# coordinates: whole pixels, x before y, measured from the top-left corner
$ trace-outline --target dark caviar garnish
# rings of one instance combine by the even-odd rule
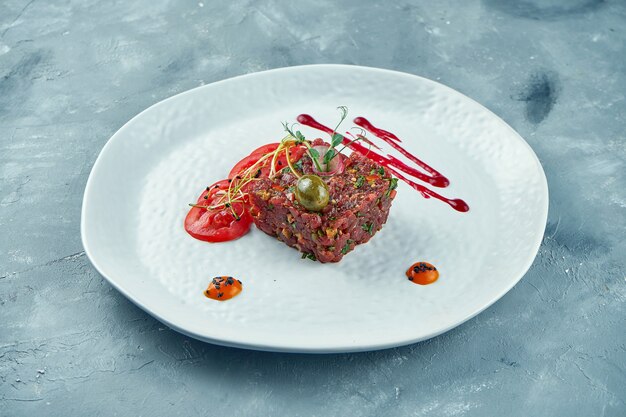
[[[210,285],[204,292],[205,296],[212,299],[217,299],[220,301],[228,300],[238,295],[242,290],[242,282],[237,279],[238,285],[235,285],[235,278],[231,276],[217,276],[212,279]]]
[[[439,274],[436,267],[428,263],[424,262],[416,262],[406,271],[406,275],[409,281],[421,285],[426,285],[431,284],[438,280]]]
[[[413,271],[417,273],[428,271],[435,271],[438,270],[434,267],[432,267],[424,263],[419,263],[413,267]]]

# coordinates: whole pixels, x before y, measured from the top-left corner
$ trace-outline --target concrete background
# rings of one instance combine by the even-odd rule
[[[360,0],[283,2],[275,1],[82,1],[3,0],[0,4],[0,416],[146,415],[313,416],[626,416],[626,71],[626,2],[619,0],[556,0],[400,1],[392,5]],[[513,290],[487,311],[449,333],[416,345],[371,353],[320,356],[261,353],[208,345],[175,333],[132,305],[97,274],[84,255],[78,231],[82,193],[90,168],[107,139],[132,116],[166,97],[203,84],[254,71],[308,63],[349,63],[401,70],[441,81],[486,105],[522,134],[541,158],[550,184],[551,204],[546,235],[533,267]]]

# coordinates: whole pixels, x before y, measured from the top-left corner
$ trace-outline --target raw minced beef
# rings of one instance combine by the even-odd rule
[[[386,222],[395,192],[396,179],[392,178],[388,170],[358,153],[353,153],[344,160],[345,169],[343,173],[324,178],[329,190],[330,200],[327,206],[319,212],[313,212],[306,209],[296,201],[294,190],[297,179],[286,166],[273,179],[262,178],[252,183],[249,192],[252,207],[251,211],[254,222],[259,229],[323,263],[340,261],[345,254],[351,251],[358,245],[367,242]],[[304,174],[314,174],[311,159],[305,156],[298,163],[296,168]],[[324,143],[319,139],[312,143],[318,145]]]

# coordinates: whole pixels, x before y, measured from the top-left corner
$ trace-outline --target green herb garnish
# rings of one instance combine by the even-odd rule
[[[361,226],[362,230],[363,230],[367,232],[371,235],[373,234],[373,223],[365,223]]]
[[[348,239],[346,243],[342,249],[341,248],[341,253],[345,255],[350,249],[350,244],[354,242],[352,241],[354,240]]]
[[[343,136],[339,134],[335,133],[332,136],[331,143],[331,147],[334,148],[340,144],[341,144],[343,140]]]
[[[316,261],[317,259],[315,255],[311,253],[302,253],[301,259],[303,259],[307,258],[313,261]]]
[[[326,152],[324,156],[324,163],[327,167],[330,162],[336,155],[336,152],[334,148],[329,148]]]
[[[290,128],[288,124],[289,123],[283,122],[282,124],[284,128],[284,129],[289,135],[295,139],[296,139],[296,144],[300,144],[306,140],[303,134],[299,131],[293,131],[293,126],[295,126],[295,124],[293,124]]]
[[[336,108],[341,111],[341,116],[339,121],[334,129],[331,135],[331,145],[327,150],[324,156],[324,162],[327,167],[330,162],[338,153],[335,148],[343,142],[343,136],[337,133],[337,130],[341,124],[346,118],[348,113],[348,108],[345,106],[340,106]]]
[[[392,178],[388,181],[390,182],[389,187],[385,194],[385,197],[389,197],[391,192],[391,191],[396,189],[398,185],[398,179],[396,178]]]
[[[311,146],[306,140],[304,135],[299,131],[293,131],[293,126],[296,124],[292,124],[290,128],[288,123],[284,122],[282,123],[284,130],[288,133],[288,137],[292,137],[295,141],[296,145],[304,144],[307,148],[309,155],[319,171],[322,171],[322,167],[320,165],[318,161],[319,156],[319,152],[311,147]]]
[[[363,176],[359,176],[354,185],[355,188],[359,188],[363,186],[365,182],[365,177]]]

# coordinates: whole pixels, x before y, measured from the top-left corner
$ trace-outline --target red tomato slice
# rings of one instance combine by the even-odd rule
[[[244,158],[240,161],[233,167],[228,175],[228,178],[233,178],[246,170],[255,164],[264,155],[259,154],[257,155],[250,155]]]
[[[260,147],[251,152],[250,155],[263,155],[274,151],[278,148],[279,144],[280,143],[268,143],[270,144],[263,145]]]
[[[227,178],[233,178],[237,175],[243,172],[258,162],[261,157],[269,153],[274,152],[279,145],[278,143],[269,143],[271,144],[264,145],[256,149],[248,156],[239,161],[231,170]],[[298,161],[304,153],[306,149],[304,146],[296,146],[289,149],[291,163]],[[276,170],[281,169],[287,166],[287,162],[285,152],[281,150],[276,162]],[[269,159],[260,167],[261,171],[261,175],[267,176],[269,172],[269,165],[270,161]]]
[[[256,149],[250,153],[250,155],[244,158],[237,163],[231,170],[227,178],[234,178],[235,176],[249,168],[257,162],[264,155],[275,151],[279,145],[279,143],[271,143],[262,146]]]
[[[211,242],[220,242],[234,240],[244,235],[249,231],[252,221],[252,217],[249,213],[244,204],[240,202],[236,202],[231,206],[240,217],[237,221],[229,208],[210,210],[200,207],[192,207],[185,218],[184,226],[186,231],[193,237],[200,240]],[[229,180],[223,180],[214,184],[202,193],[198,199],[197,205],[207,206],[212,204],[218,197],[217,192],[228,188]]]

